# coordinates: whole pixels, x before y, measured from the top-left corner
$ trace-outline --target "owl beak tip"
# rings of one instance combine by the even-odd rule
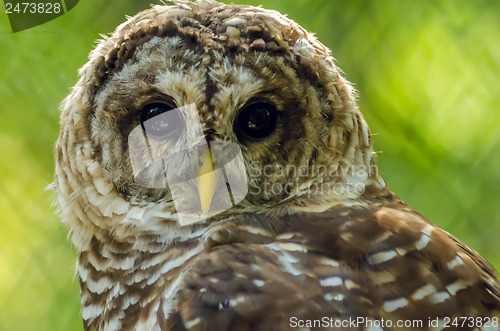
[[[214,160],[210,149],[209,147],[200,158],[199,163],[200,165],[198,169],[197,183],[200,202],[202,214],[207,215],[210,209],[217,186],[218,180],[218,175],[217,171],[214,171]]]

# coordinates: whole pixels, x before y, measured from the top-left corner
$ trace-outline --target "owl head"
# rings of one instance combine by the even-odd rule
[[[96,46],[80,73],[80,79],[62,105],[61,130],[56,146],[56,185],[64,218],[72,230],[75,243],[84,242],[87,233],[96,227],[112,231],[115,235],[126,234],[130,226],[148,231],[169,231],[178,226],[173,186],[183,190],[182,183],[190,181],[200,194],[177,194],[177,203],[198,204],[205,211],[229,189],[230,177],[245,183],[246,194],[241,194],[223,214],[229,215],[247,212],[282,213],[289,209],[326,205],[341,201],[360,199],[367,188],[382,188],[384,183],[377,173],[368,128],[356,104],[353,89],[342,75],[328,49],[301,26],[278,12],[249,6],[228,5],[209,0],[175,2],[170,6],[155,6],[130,18]],[[232,160],[238,160],[223,172],[225,180],[210,175]]]

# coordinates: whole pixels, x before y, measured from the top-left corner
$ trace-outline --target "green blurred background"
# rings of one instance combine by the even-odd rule
[[[500,176],[500,36],[500,1],[447,1],[379,0],[366,1],[248,0],[235,3],[258,4],[285,13],[318,36],[330,48],[349,79],[360,92],[359,105],[374,134],[375,149],[380,152],[379,163],[380,169],[389,186],[412,207],[478,251],[500,270],[500,215],[498,211]],[[148,7],[149,1],[126,0],[112,1],[83,0],[65,16],[35,28],[12,35],[5,13],[0,21],[0,330],[81,330],[82,325],[79,315],[79,288],[73,269],[76,255],[51,205],[51,193],[43,190],[51,182],[54,165],[52,149],[58,134],[58,106],[77,79],[77,68],[83,65],[99,33],[111,32],[125,17]]]

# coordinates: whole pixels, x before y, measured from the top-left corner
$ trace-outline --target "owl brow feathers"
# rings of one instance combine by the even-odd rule
[[[205,51],[216,49],[227,55],[255,51],[263,51],[267,53],[285,54],[290,53],[296,55],[301,67],[306,70],[302,74],[309,79],[318,80],[318,71],[313,62],[309,61],[301,61],[302,56],[309,60],[309,53],[314,52],[321,54],[328,55],[329,51],[322,45],[313,41],[314,47],[303,37],[309,37],[306,31],[299,26],[290,27],[285,31],[279,31],[279,27],[285,25],[281,22],[277,22],[257,10],[244,16],[235,11],[217,7],[218,3],[212,3],[215,7],[211,10],[200,13],[188,13],[194,17],[180,16],[168,16],[163,23],[160,16],[154,10],[142,13],[126,22],[122,28],[118,28],[112,36],[103,40],[103,44],[113,44],[112,48],[106,47],[96,59],[93,65],[93,78],[89,85],[88,95],[92,103],[100,88],[129,60],[133,57],[136,50],[154,37],[164,38],[174,36],[180,37],[188,44],[201,48]],[[119,30],[128,29],[131,30],[120,37],[115,36]],[[196,9],[196,3],[192,3],[193,9]]]

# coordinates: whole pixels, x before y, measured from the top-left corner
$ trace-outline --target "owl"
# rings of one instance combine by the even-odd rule
[[[384,330],[426,329],[497,330],[500,314],[500,287],[496,272],[479,254],[410,208],[389,189],[378,172],[369,129],[356,104],[354,90],[337,67],[329,49],[298,24],[278,12],[250,6],[222,4],[212,0],[187,1],[178,0],[169,5],[154,6],[121,23],[111,35],[100,41],[79,73],[79,80],[62,104],[61,128],[55,149],[56,160],[55,183],[61,214],[78,254],[76,269],[81,287],[81,312],[85,330],[258,330],[321,329]]]

